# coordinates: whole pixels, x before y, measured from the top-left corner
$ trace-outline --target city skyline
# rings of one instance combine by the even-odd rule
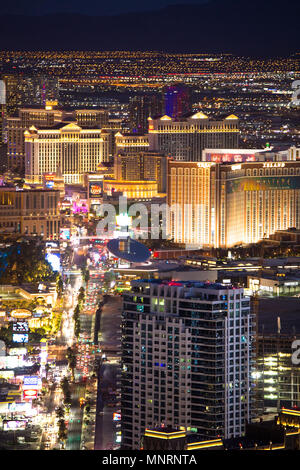
[[[15,1],[1,9],[0,50],[0,451],[21,451],[13,456],[18,462],[23,450],[35,451],[38,463],[67,461],[74,456],[78,464],[117,465],[128,468],[160,464],[203,464],[201,451],[210,450],[212,465],[234,454],[242,461],[253,455],[287,457],[290,450],[300,450],[300,50],[297,20],[300,14],[299,2],[216,0],[157,0],[142,4],[135,0],[102,4],[97,0]]]

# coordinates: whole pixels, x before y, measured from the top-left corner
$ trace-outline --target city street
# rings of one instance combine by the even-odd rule
[[[118,375],[120,371],[120,359],[121,343],[120,339],[121,333],[121,327],[122,299],[119,295],[114,297],[109,297],[107,303],[103,305],[100,325],[101,341],[101,352],[106,354],[107,360],[102,365],[99,370],[98,383],[97,411],[95,443],[95,450],[110,449],[116,445],[116,426],[113,420],[113,413],[120,411],[117,405],[110,406],[109,396],[109,392],[116,392],[118,387]]]
[[[68,436],[66,444],[66,450],[80,450],[81,435],[82,429],[82,421],[83,411],[80,407],[80,398],[85,397],[85,384],[74,384],[71,396],[72,400],[69,419],[68,430]]]

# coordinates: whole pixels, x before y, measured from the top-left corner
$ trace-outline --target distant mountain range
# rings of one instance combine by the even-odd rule
[[[0,15],[0,49],[13,50],[151,50],[171,52],[181,52],[216,53],[223,52],[249,56],[284,56],[300,51],[299,34],[300,2],[285,0],[278,8],[273,0],[215,0],[209,3],[201,5],[174,5],[156,11],[131,13],[109,16],[89,16],[78,14],[68,14],[60,13],[42,16]]]

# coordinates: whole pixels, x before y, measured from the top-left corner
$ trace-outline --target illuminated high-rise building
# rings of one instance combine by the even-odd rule
[[[197,163],[193,162],[175,162],[171,160],[168,163],[168,178],[167,203],[172,209],[169,214],[167,222],[167,234],[177,243],[196,245],[200,244],[204,247],[210,247],[213,243],[212,214],[213,210],[212,195],[213,193],[212,186],[214,178],[211,170],[212,164],[204,162]]]
[[[20,97],[20,102],[19,107],[36,106],[45,106],[47,101],[59,101],[59,94],[58,79],[56,78],[39,75],[35,75],[33,76],[24,76],[18,77],[18,84],[17,86]]]
[[[33,106],[45,106],[47,101],[58,101],[59,95],[58,78],[47,77],[40,75],[28,76],[30,75],[4,75],[2,78],[6,86],[6,94],[7,116],[13,116],[17,115],[18,110],[20,107]]]
[[[224,119],[216,120],[212,120],[202,112],[198,112],[191,116],[177,121],[168,115],[153,119],[149,119],[149,150],[162,152],[176,160],[183,161],[201,161],[202,157],[202,150],[206,148],[211,148],[215,149],[222,148],[230,148],[234,149],[239,147],[239,119],[234,115],[230,115]]]
[[[25,164],[25,147],[24,132],[32,126],[45,129],[49,129],[63,123],[67,124],[75,121],[81,128],[100,129],[109,126],[108,111],[100,109],[93,110],[87,109],[82,109],[71,111],[60,109],[57,101],[47,101],[44,108],[37,107],[25,108],[20,108],[17,116],[7,118],[7,145],[8,165],[10,169],[22,175],[24,174]],[[105,132],[103,130],[103,140],[108,143],[105,147],[105,154],[104,161],[108,161],[112,152],[112,145],[113,137],[104,135]]]
[[[109,114],[108,110],[102,109],[81,109],[73,111],[75,115],[74,117],[78,125],[83,128],[98,128],[102,129],[107,127],[109,123]]]
[[[20,174],[24,173],[25,144],[24,135],[25,130],[34,125],[40,127],[50,128],[63,121],[65,117],[64,112],[61,110],[57,109],[57,102],[48,103],[47,101],[45,108],[20,108],[18,116],[10,117],[7,118],[7,145],[8,165],[10,169]]]
[[[156,181],[158,186],[158,193],[166,193],[167,157],[157,152],[137,152],[135,153],[130,153],[126,154],[122,153],[118,153],[115,157],[114,162],[114,171],[115,179],[121,181]]]
[[[52,189],[24,189],[21,191],[14,188],[1,187],[0,190],[0,233],[16,233],[33,236],[40,236],[45,239],[59,239],[60,227],[60,213],[59,209],[60,191]]]
[[[293,351],[292,344],[295,339],[299,340],[299,335],[297,338],[291,327],[291,332],[264,333],[259,334],[257,341],[258,347],[256,366],[258,401],[260,412],[262,413],[268,408],[276,409],[279,413],[281,407],[291,408],[300,406],[300,370],[298,365],[292,363],[292,357]]]
[[[0,80],[0,147],[5,141],[5,126],[6,106],[6,85],[4,80]]]
[[[219,284],[189,281],[168,282],[157,279],[133,281],[131,290],[124,295],[122,329],[121,423],[122,433],[122,449],[140,449],[141,439],[146,428],[164,425],[196,432],[202,441],[219,437],[228,438],[242,435],[245,431],[246,420],[250,421],[252,410],[252,394],[251,371],[253,332],[253,320],[250,310],[249,298],[245,297],[243,290]]]
[[[168,233],[175,242],[188,245],[202,247],[218,247],[227,248],[239,244],[246,244],[255,243],[279,230],[284,230],[294,227],[300,229],[300,161],[270,162],[246,162],[235,164],[204,162],[182,162],[168,161],[168,184],[167,201],[170,206],[174,206],[168,218]]]
[[[17,117],[19,108],[30,106],[45,106],[47,101],[57,102],[59,97],[58,79],[56,78],[45,77],[40,75],[31,76],[5,75],[1,78],[5,84],[6,93],[5,102],[3,113],[4,118],[3,123],[3,139],[5,143],[8,138],[7,134],[9,130],[7,128],[8,124],[7,120],[11,117]]]
[[[160,115],[162,110],[161,103],[157,95],[138,95],[131,98],[129,104],[129,125],[131,132],[141,134],[148,133],[148,117],[153,116]]]
[[[189,87],[183,84],[175,84],[166,87],[163,92],[164,98],[164,108],[163,113],[171,117],[176,120],[179,120],[183,117],[188,114],[192,112],[191,101],[191,93]]]
[[[107,142],[107,150],[103,157],[103,161],[112,163],[114,159],[114,156],[116,152],[116,137],[122,130],[122,120],[118,118],[109,118],[107,123],[102,126],[102,136],[105,142]]]
[[[101,129],[83,129],[75,123],[70,123],[65,125],[59,124],[56,128],[46,129],[37,129],[34,125],[25,131],[25,172],[26,182],[30,183],[41,184],[43,181],[43,175],[48,173],[55,172],[59,168],[64,179],[64,182],[68,184],[82,184],[84,180],[84,174],[90,172],[96,172],[98,166],[103,160],[104,143],[101,134]]]
[[[128,154],[137,154],[135,153],[149,150],[149,140],[148,135],[142,135],[123,133],[119,132],[115,134],[115,150],[116,154],[120,153],[120,152]]]
[[[6,117],[16,115],[19,107],[22,106],[22,100],[21,91],[19,87],[19,77],[15,75],[3,75],[2,78],[5,84],[6,92]]]

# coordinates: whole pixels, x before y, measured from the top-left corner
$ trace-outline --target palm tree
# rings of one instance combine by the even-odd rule
[[[76,362],[76,355],[72,348],[70,347],[69,346],[67,350],[67,354],[66,356],[68,360],[68,364],[72,374],[72,381],[74,381],[75,375]]]
[[[45,366],[46,376],[46,380],[47,380],[49,369],[50,371],[50,365],[47,363]]]
[[[57,418],[61,419],[64,418],[65,414],[64,408],[61,406],[56,410],[56,414]]]

